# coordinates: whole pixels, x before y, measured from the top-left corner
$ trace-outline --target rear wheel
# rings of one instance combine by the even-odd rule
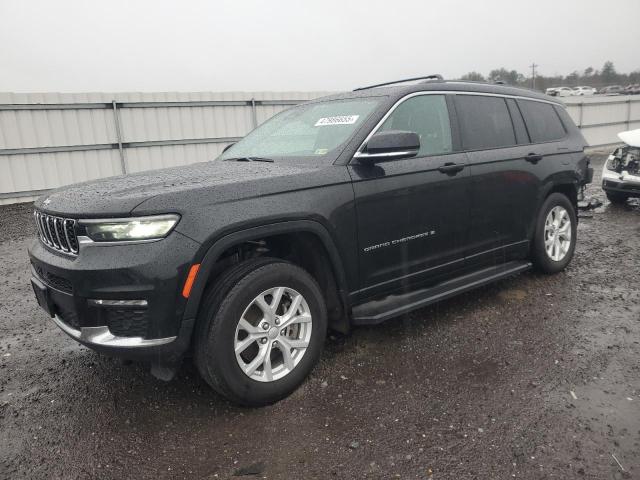
[[[532,260],[537,268],[546,273],[556,273],[564,269],[572,259],[574,253],[577,233],[577,220],[574,206],[565,195],[558,193],[552,193],[545,201],[539,211],[533,243]]]
[[[607,192],[606,195],[610,202],[614,204],[624,204],[629,199],[628,195],[622,193],[612,192]]]
[[[324,299],[316,282],[306,271],[292,264],[274,259],[261,259],[250,261],[230,269],[216,283],[204,300],[196,341],[196,363],[203,378],[217,391],[236,403],[251,406],[260,406],[275,402],[287,396],[300,385],[318,361],[325,340],[327,323]]]

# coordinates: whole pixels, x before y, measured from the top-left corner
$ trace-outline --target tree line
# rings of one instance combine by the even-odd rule
[[[461,80],[488,82],[502,81],[506,84],[530,88],[543,91],[547,88],[562,86],[574,87],[584,85],[599,88],[610,85],[625,85],[640,83],[640,70],[636,70],[630,73],[618,73],[612,61],[607,61],[600,70],[589,67],[581,72],[575,71],[567,75],[547,76],[535,74],[535,88],[532,76],[526,76],[520,72],[503,68],[492,70],[487,77],[475,71],[470,72],[462,76]]]

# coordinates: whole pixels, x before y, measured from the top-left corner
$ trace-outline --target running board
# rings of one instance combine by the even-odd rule
[[[438,284],[432,287],[421,289],[398,295],[392,295],[354,307],[352,311],[352,324],[357,325],[366,325],[377,324],[392,318],[485,285],[523,272],[531,268],[531,263],[526,261],[512,261],[501,265],[484,269]]]

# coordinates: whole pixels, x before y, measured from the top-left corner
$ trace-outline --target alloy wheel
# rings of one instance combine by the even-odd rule
[[[262,382],[271,382],[282,378],[289,374],[301,360],[309,346],[312,328],[312,317],[307,302],[300,293],[290,288],[280,286],[265,291],[256,296],[243,312],[235,331],[234,348],[236,359],[243,372],[251,379]]]
[[[561,206],[556,206],[549,211],[545,222],[544,237],[545,250],[551,260],[558,262],[564,259],[568,252],[571,246],[572,236],[572,229],[571,218],[567,210]]]

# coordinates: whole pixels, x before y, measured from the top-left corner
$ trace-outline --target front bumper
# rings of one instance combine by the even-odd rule
[[[71,257],[49,249],[38,240],[33,242],[29,250],[35,289],[39,285],[45,286],[47,308],[53,318],[53,322],[72,338],[82,344],[107,355],[166,364],[176,363],[189,348],[194,319],[183,318],[186,301],[181,294],[181,288],[199,244],[177,232],[173,232],[165,239],[157,242],[122,245],[88,245],[82,247],[77,257]]]
[[[608,170],[605,165],[602,175],[602,187],[605,192],[623,193],[631,197],[640,197],[640,176],[628,174],[625,170],[622,174]]]

